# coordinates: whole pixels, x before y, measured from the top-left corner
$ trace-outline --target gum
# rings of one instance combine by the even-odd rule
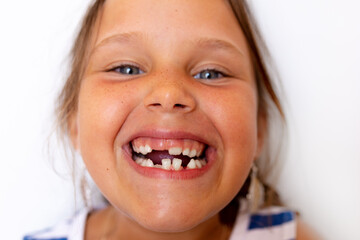
[[[184,149],[195,150],[198,152],[202,152],[205,148],[205,144],[194,140],[188,139],[166,139],[150,138],[146,138],[140,137],[142,138],[137,138],[132,141],[133,148],[134,147],[139,149],[141,146],[145,146],[147,145],[151,147],[154,150],[160,151],[167,150],[174,147],[178,147],[184,150]]]

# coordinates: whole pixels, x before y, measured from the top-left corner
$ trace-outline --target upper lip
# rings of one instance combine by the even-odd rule
[[[212,143],[200,136],[200,134],[195,134],[187,131],[168,129],[154,128],[150,128],[152,129],[141,130],[133,134],[128,137],[125,144],[126,144],[137,138],[142,137],[154,138],[163,139],[189,139],[204,143],[205,144],[210,146],[214,144]]]

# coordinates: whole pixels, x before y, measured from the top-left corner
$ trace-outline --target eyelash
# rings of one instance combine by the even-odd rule
[[[226,77],[227,75],[221,71],[217,70],[218,69],[209,68],[207,69],[202,70],[195,75],[194,76],[195,79],[205,79],[203,80],[217,79]],[[216,77],[214,78],[210,77],[212,78],[204,77],[206,78],[201,78],[199,77],[203,74],[208,74],[211,73],[209,74],[214,73],[216,74]]]
[[[116,66],[112,68],[109,70],[107,71],[109,72],[113,72],[126,75],[137,75],[142,74],[145,72],[138,67],[138,66],[131,64],[122,64],[117,66]],[[135,74],[132,74],[132,72],[125,72],[121,70],[122,68],[126,68],[130,69],[129,68],[133,69],[136,68]],[[118,69],[120,70],[117,70]]]
[[[112,68],[107,72],[113,72],[125,75],[139,75],[144,73],[145,72],[138,67],[138,66],[131,64],[123,64]],[[208,68],[203,70],[192,76],[196,79],[202,79],[206,80],[224,78],[222,77],[227,77],[227,75],[221,71],[218,70],[214,68]],[[124,68],[131,68],[133,71],[135,67],[136,69],[136,71],[129,72],[127,71],[123,71]],[[215,74],[216,75],[215,77],[211,77],[211,74]],[[204,74],[210,74],[210,78],[209,75],[205,75],[204,77]],[[132,73],[135,72],[135,74]]]

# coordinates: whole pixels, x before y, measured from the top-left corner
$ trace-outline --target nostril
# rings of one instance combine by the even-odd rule
[[[156,106],[161,106],[161,104],[159,103],[154,103],[150,105],[153,106],[158,107]]]
[[[177,103],[179,104],[175,104],[174,103],[173,108],[182,108],[180,109],[185,108],[186,108],[186,105],[182,104]],[[164,106],[160,103],[154,103],[150,105],[153,107],[160,107]]]
[[[185,108],[186,106],[182,104],[176,104],[175,103],[174,108]]]

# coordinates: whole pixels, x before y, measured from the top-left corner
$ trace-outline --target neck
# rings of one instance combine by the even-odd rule
[[[85,234],[85,240],[100,239],[104,240],[127,239],[168,240],[176,240],[180,239],[195,240],[205,239],[212,240],[222,240],[229,239],[231,229],[221,224],[217,215],[209,219],[190,230],[182,232],[170,233],[158,232],[152,231],[143,227],[118,211],[111,206],[103,210],[93,213],[88,217]]]

